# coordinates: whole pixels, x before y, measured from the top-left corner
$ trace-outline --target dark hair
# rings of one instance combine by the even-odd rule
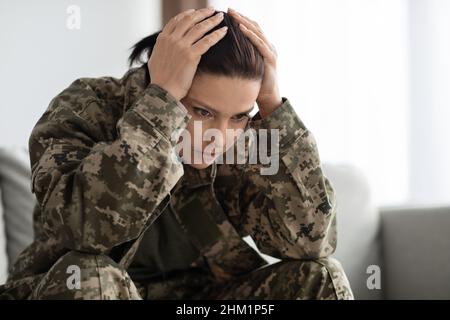
[[[238,23],[224,11],[224,17],[221,23],[205,34],[208,34],[224,26],[228,27],[227,34],[216,44],[212,47],[201,57],[197,70],[200,73],[205,73],[217,75],[222,75],[247,79],[262,79],[264,72],[264,67],[263,58],[259,51],[243,33],[240,29]],[[144,38],[135,44],[129,57],[130,68],[135,63],[142,63],[146,64],[151,55],[151,51],[155,44],[158,36],[161,30]],[[142,61],[141,56],[147,51],[147,57],[146,61]],[[146,67],[147,73],[147,81],[149,81],[148,69]],[[215,13],[221,12],[217,10]]]

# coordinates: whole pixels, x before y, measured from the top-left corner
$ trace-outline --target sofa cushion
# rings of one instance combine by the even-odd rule
[[[33,241],[33,211],[35,203],[35,198],[31,191],[31,177],[29,160],[29,156],[26,148],[14,147],[8,148],[0,148],[0,188],[2,191],[2,201],[4,213],[4,219],[7,242],[7,252],[9,259],[9,266],[13,263],[21,251]]]

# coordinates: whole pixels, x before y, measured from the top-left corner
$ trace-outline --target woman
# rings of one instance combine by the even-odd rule
[[[35,240],[20,256],[11,271],[10,278],[0,289],[2,298],[37,299],[170,299],[174,298],[239,299],[352,299],[352,293],[341,265],[331,257],[336,245],[336,201],[332,186],[323,174],[314,138],[298,117],[287,99],[280,96],[276,75],[276,52],[256,23],[234,11],[220,13],[211,8],[184,11],[170,20],[161,32],[145,38],[136,44],[130,58],[132,65],[147,49],[149,60],[139,68],[132,68],[120,79],[108,77],[78,79],[54,99],[34,128],[29,141],[32,170],[32,189],[38,201],[35,211]],[[279,139],[271,154],[279,156],[279,167],[275,174],[261,174],[262,163],[220,163],[216,160],[238,142],[239,134],[225,135],[226,129],[247,129],[273,129]],[[213,128],[226,138],[188,143],[182,150],[175,148],[190,134],[197,141],[196,124],[201,123],[201,133]],[[243,238],[252,236],[260,251],[282,260],[270,266]],[[256,100],[260,111],[250,120],[250,112]],[[188,153],[200,155],[201,162],[189,161]],[[208,160],[206,150],[212,143],[214,147]]]

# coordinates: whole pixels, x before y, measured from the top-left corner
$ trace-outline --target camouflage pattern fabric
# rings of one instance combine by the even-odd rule
[[[250,124],[255,129],[280,129],[279,149],[280,167],[276,175],[260,175],[260,164],[231,165],[215,163],[205,170],[197,170],[178,161],[172,154],[175,143],[174,134],[186,126],[191,117],[183,105],[162,88],[148,83],[146,66],[131,69],[120,79],[109,77],[79,79],[54,98],[33,129],[29,142],[32,177],[31,186],[37,200],[34,215],[35,241],[23,251],[12,268],[7,283],[0,287],[0,299],[140,299],[203,298],[352,299],[353,295],[342,267],[331,255],[336,247],[336,200],[332,184],[323,174],[314,138],[296,114],[288,99],[283,98],[283,105],[265,119],[260,119],[258,114]],[[164,241],[155,252],[160,257],[157,272],[150,272],[145,280],[134,281],[132,271],[140,252],[153,244],[145,241],[152,229],[161,231],[159,222],[170,213],[193,248],[187,257],[180,248],[180,259],[170,269]],[[67,267],[77,265],[81,271],[81,289],[69,289],[67,285]],[[241,238],[249,235],[254,239],[260,251],[281,259],[279,263],[268,266],[265,260]]]

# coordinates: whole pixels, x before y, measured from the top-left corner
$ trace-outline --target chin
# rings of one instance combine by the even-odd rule
[[[196,169],[200,169],[199,170],[208,168],[212,163],[192,163],[188,164],[188,165]]]
[[[190,159],[184,159],[184,163],[196,169],[205,169],[211,166],[218,157],[219,156],[208,156],[201,154],[196,154],[198,157],[199,155],[198,159],[194,157],[195,151],[192,151],[192,155]],[[197,160],[202,160],[202,162],[201,163]]]

